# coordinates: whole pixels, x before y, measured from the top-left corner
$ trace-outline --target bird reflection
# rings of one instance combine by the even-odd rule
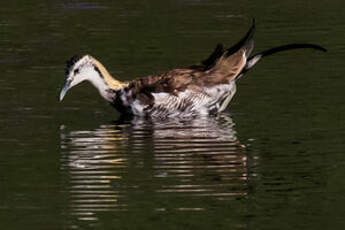
[[[91,130],[71,130],[67,127],[61,126],[61,170],[64,175],[64,185],[69,197],[68,205],[69,212],[85,220],[94,220],[96,212],[128,210],[138,208],[136,201],[140,196],[140,203],[153,202],[157,211],[164,211],[168,208],[163,205],[171,200],[169,207],[178,210],[204,210],[208,207],[197,199],[226,200],[246,198],[249,179],[248,174],[246,148],[237,139],[233,121],[229,115],[224,114],[216,117],[204,117],[180,120],[152,120],[137,118],[127,121],[122,120],[103,125]],[[187,197],[193,199],[193,203],[186,204],[182,201]]]

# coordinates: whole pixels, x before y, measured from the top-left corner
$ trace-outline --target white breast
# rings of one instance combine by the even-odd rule
[[[141,103],[138,99],[133,100],[130,91],[121,96],[121,98],[124,104],[130,106],[131,109],[134,115],[142,116],[147,115],[159,117],[169,117],[199,115],[207,115],[211,112],[219,112],[224,111],[230,102],[236,91],[236,86],[234,81],[229,84],[223,84],[212,87],[206,87],[199,91],[195,91],[188,89],[175,95],[163,92],[156,93],[152,93],[154,100],[154,105],[150,107]]]

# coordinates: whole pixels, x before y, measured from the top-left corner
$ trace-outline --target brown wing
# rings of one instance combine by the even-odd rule
[[[187,88],[202,93],[205,87],[210,87],[222,84],[228,84],[240,74],[246,63],[245,49],[241,49],[230,56],[223,55],[217,62],[215,66],[209,70],[205,71],[194,69],[178,69],[172,70],[162,75],[152,76],[131,81],[126,89],[127,90],[131,90],[132,94],[143,103],[148,104],[154,104],[154,98],[152,93],[167,93],[175,96],[180,92],[184,92]]]
[[[232,47],[224,51],[224,47],[219,43],[213,53],[199,65],[193,66],[187,69],[175,69],[161,75],[153,76],[132,81],[127,88],[127,90],[131,90],[133,95],[134,95],[143,102],[148,104],[153,103],[154,98],[153,98],[152,93],[158,93],[162,92],[174,95],[187,89],[199,90],[201,91],[205,86],[209,87],[220,84],[226,84],[233,80],[236,76],[240,74],[246,63],[246,59],[250,54],[253,49],[254,44],[253,41],[253,36],[255,28],[254,22],[253,25],[244,37],[236,44]]]
[[[204,73],[207,77],[203,78],[205,79],[200,79],[200,81],[204,82],[205,85],[210,86],[216,85],[219,84],[228,84],[238,76],[246,65],[246,60],[245,49],[242,49],[237,52],[231,56],[227,57],[225,55],[220,58],[214,67]]]
[[[188,87],[192,87],[194,79],[199,77],[203,72],[197,70],[185,69],[175,69],[160,75],[153,76],[149,76],[145,78],[138,79],[131,81],[125,89],[127,91],[131,91],[132,95],[143,103],[146,104],[153,104],[154,100],[152,93],[160,93],[164,92],[172,95],[176,95],[180,92],[185,90]]]
[[[224,54],[225,50],[222,44],[218,43],[214,51],[209,55],[209,57],[202,61],[201,62],[200,64],[190,66],[188,69],[193,69],[203,71],[205,71],[213,67],[219,58]]]
[[[218,63],[221,58],[225,56],[228,57],[234,54],[240,50],[241,49],[245,49],[246,51],[246,57],[249,57],[254,47],[253,37],[255,30],[255,22],[253,19],[253,23],[251,27],[244,37],[241,40],[231,47],[225,50],[223,45],[219,43],[214,50],[209,56],[209,57],[204,60],[199,64],[188,67],[190,69],[194,69],[199,70],[206,71],[212,68]]]
[[[160,75],[150,76],[134,80],[129,83],[128,89],[132,89],[134,93],[147,92],[151,92],[160,93],[158,92],[174,93],[174,91],[182,91],[189,85],[194,81],[193,79],[197,78],[204,74],[204,72],[198,70],[184,69],[175,69]]]

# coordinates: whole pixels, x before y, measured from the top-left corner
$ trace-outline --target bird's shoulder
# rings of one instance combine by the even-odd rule
[[[129,83],[126,90],[128,91],[131,90],[133,94],[144,93],[161,93],[161,92],[174,94],[174,93],[183,91],[188,88],[194,86],[198,83],[197,79],[202,77],[206,74],[202,71],[193,69],[174,69],[169,71],[162,74],[155,75],[151,75],[146,77],[133,80]]]

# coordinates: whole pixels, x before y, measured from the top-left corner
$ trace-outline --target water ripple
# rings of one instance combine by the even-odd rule
[[[247,196],[248,185],[250,176],[247,166],[248,159],[245,146],[241,144],[237,138],[232,119],[227,114],[217,117],[206,117],[187,120],[172,120],[156,121],[140,119],[135,119],[128,122],[115,122],[103,125],[93,130],[69,130],[65,125],[61,131],[61,172],[65,175],[64,182],[65,189],[69,194],[69,212],[84,220],[94,220],[93,216],[100,212],[129,210],[137,206],[131,202],[131,197],[137,194],[141,194],[144,202],[157,202],[155,211],[164,211],[169,208],[159,205],[161,200],[189,197],[196,199],[205,199],[222,200],[242,198]],[[192,204],[187,205],[183,202],[175,204],[174,210],[185,211],[200,211],[207,210],[207,206],[200,208],[200,202],[195,203],[197,207]],[[149,198],[145,200],[145,194],[154,194],[154,201]]]

